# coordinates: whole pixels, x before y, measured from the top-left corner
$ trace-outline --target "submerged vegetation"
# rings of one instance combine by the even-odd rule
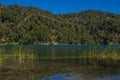
[[[107,12],[105,12],[94,10],[89,10],[83,11],[79,13],[58,14],[53,14],[47,11],[31,7],[23,7],[18,5],[14,5],[10,6],[0,5],[0,44],[10,43],[17,44],[120,44],[120,15]]]

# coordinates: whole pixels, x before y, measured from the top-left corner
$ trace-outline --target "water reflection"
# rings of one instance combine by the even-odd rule
[[[63,73],[61,74],[55,74],[49,77],[40,79],[38,80],[85,80],[77,74],[69,73]]]
[[[0,80],[118,80],[120,79],[120,75],[119,70],[120,72],[119,66],[109,67],[102,66],[98,65],[81,65],[79,61],[75,60],[76,61],[64,60],[35,60],[29,61],[31,60],[22,61],[24,62],[13,61],[9,59],[4,61],[4,64],[1,65],[0,70]]]
[[[23,46],[23,48],[6,47],[5,50],[3,49],[0,50],[0,80],[120,80],[120,67],[119,60],[118,58],[117,62],[113,61],[110,57],[110,59],[99,58],[101,59],[94,57],[96,58],[89,58],[89,55],[87,58],[81,57],[80,59],[80,54],[81,54],[92,51],[93,52],[98,52],[100,55],[100,51],[103,51],[105,47],[105,46],[98,49],[97,47],[97,50],[93,48],[91,50],[91,47],[89,45],[88,47],[84,46],[85,47],[79,46],[75,46],[76,45],[72,46],[49,46],[38,46],[40,47]],[[115,59],[113,60],[116,60],[116,56]]]

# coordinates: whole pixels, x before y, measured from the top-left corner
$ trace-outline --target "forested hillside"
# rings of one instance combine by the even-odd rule
[[[35,8],[31,7],[24,7],[16,5],[8,6],[0,5],[0,44],[8,43],[27,44],[120,44],[120,15],[107,12],[105,12],[94,10],[89,10],[83,11],[79,13],[58,14],[53,14],[50,12]]]

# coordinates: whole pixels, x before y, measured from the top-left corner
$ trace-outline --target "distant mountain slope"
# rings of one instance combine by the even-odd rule
[[[28,44],[120,44],[120,15],[107,12],[105,12],[94,10],[89,10],[83,11],[79,13],[58,14],[53,14],[47,11],[31,7],[24,7],[16,5],[10,6],[8,6],[0,5],[0,43],[9,43]]]

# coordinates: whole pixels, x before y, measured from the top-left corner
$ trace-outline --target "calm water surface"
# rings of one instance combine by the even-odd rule
[[[79,59],[80,55],[81,54],[91,52],[89,51],[93,50],[99,54],[102,54],[102,50],[103,51],[109,46],[105,45],[57,45],[55,46],[51,45],[47,46],[43,45],[42,46],[38,45],[30,46],[16,46],[8,45],[6,46],[0,46],[0,59],[0,80],[120,80],[120,67],[119,63],[115,64],[111,64],[113,63],[109,61],[108,60],[109,64],[104,61],[104,60],[100,62],[101,61],[95,61]],[[20,51],[19,55],[21,55],[22,51],[25,51],[29,53],[32,53],[38,56],[35,59],[31,58],[23,59],[23,57],[21,58],[17,57],[17,59],[10,56],[9,55],[13,53],[14,50]],[[110,50],[111,49],[120,49],[120,46],[118,45],[114,45],[116,46],[111,46]]]

